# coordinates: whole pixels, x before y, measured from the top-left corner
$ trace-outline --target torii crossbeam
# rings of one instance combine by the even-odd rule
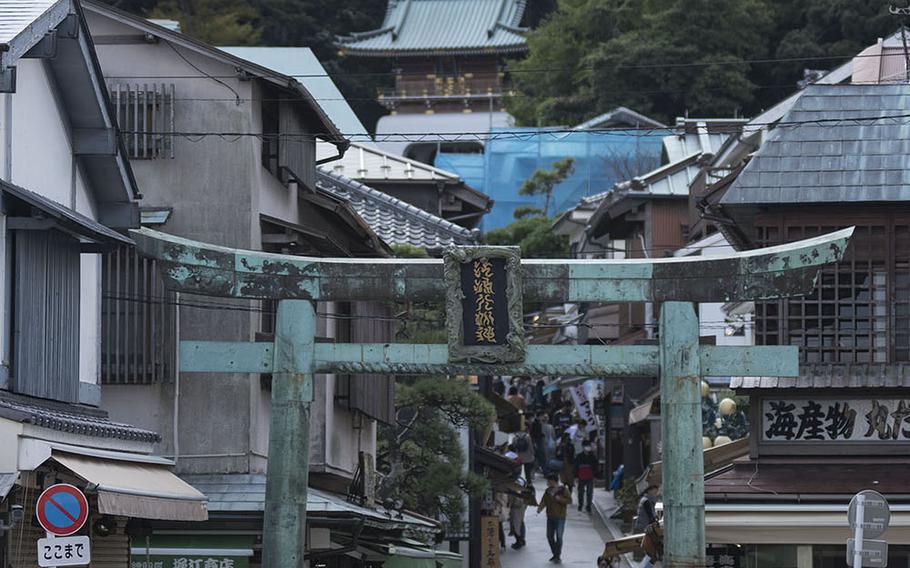
[[[267,490],[263,532],[263,567],[272,568],[304,567],[309,413],[314,373],[645,376],[660,373],[661,383],[665,564],[670,567],[703,567],[705,555],[703,474],[699,382],[704,375],[798,376],[796,346],[728,347],[699,345],[699,328],[693,302],[718,302],[775,299],[807,294],[813,290],[819,267],[841,260],[853,228],[791,244],[723,256],[634,260],[522,260],[521,267],[522,292],[526,302],[661,302],[659,326],[660,342],[655,346],[530,346],[522,362],[498,364],[452,362],[447,345],[375,344],[316,344],[314,301],[441,301],[446,293],[442,259],[321,259],[233,249],[191,241],[147,229],[131,232],[142,254],[157,259],[167,286],[176,291],[223,297],[279,300],[275,343],[180,342],[181,372],[270,372],[273,376]]]

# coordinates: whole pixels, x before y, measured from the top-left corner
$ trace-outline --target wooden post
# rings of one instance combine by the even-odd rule
[[[303,568],[306,539],[306,506],[308,478],[309,432],[310,403],[313,397],[313,367],[316,323],[313,305],[309,300],[282,300],[278,303],[272,379],[272,399],[267,482],[263,532],[263,568]]]
[[[670,568],[687,568],[704,567],[705,556],[704,505],[704,468],[702,454],[699,343],[699,327],[693,303],[669,301],[661,305],[659,327],[660,339],[662,458],[662,491],[664,510],[664,565]]]

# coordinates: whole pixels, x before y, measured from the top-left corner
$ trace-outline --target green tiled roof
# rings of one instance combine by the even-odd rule
[[[910,201],[910,125],[907,118],[910,113],[910,84],[883,84],[879,85],[812,85],[808,87],[729,188],[720,202],[725,206],[803,203],[826,203]]]
[[[526,50],[525,29],[519,27],[525,8],[525,0],[389,0],[386,16],[380,29],[339,38],[339,46],[349,54],[368,56],[403,55],[427,55],[469,53],[500,53]]]

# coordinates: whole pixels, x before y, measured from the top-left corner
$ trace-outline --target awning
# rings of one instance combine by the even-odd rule
[[[89,483],[89,492],[97,493],[98,509],[100,513],[144,519],[153,519],[179,521],[203,521],[208,519],[206,496],[175,475],[164,465],[113,460],[53,451],[52,459]]]
[[[653,404],[656,398],[659,397],[659,393],[647,397],[645,401],[632,409],[629,415],[629,424],[635,424],[644,421],[651,415]]]
[[[134,245],[133,241],[127,237],[102,224],[39,194],[4,181],[0,180],[0,188],[5,196],[10,196],[29,209],[33,208],[39,210],[44,219],[50,221],[49,228],[53,225],[86,241],[97,244],[112,245]],[[18,212],[12,211],[11,204],[6,203],[4,207],[9,218],[31,217],[31,211]]]
[[[0,473],[0,500],[4,499],[9,493],[19,476],[18,472],[14,472],[12,473]]]
[[[733,504],[713,507],[709,504],[706,509],[705,526],[707,544],[843,544],[854,535],[847,522],[847,505],[765,505]],[[910,543],[910,512],[892,505],[891,521],[886,536],[889,543]]]

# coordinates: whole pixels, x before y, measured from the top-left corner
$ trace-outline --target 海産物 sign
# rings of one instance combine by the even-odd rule
[[[890,398],[863,398],[808,397],[802,398],[762,399],[762,440],[768,442],[846,442],[859,443],[910,441],[910,399]]]
[[[446,308],[449,345],[449,361],[456,362],[504,363],[523,361],[526,353],[523,324],[520,254],[518,247],[451,247],[444,252],[444,273],[447,285]]]

